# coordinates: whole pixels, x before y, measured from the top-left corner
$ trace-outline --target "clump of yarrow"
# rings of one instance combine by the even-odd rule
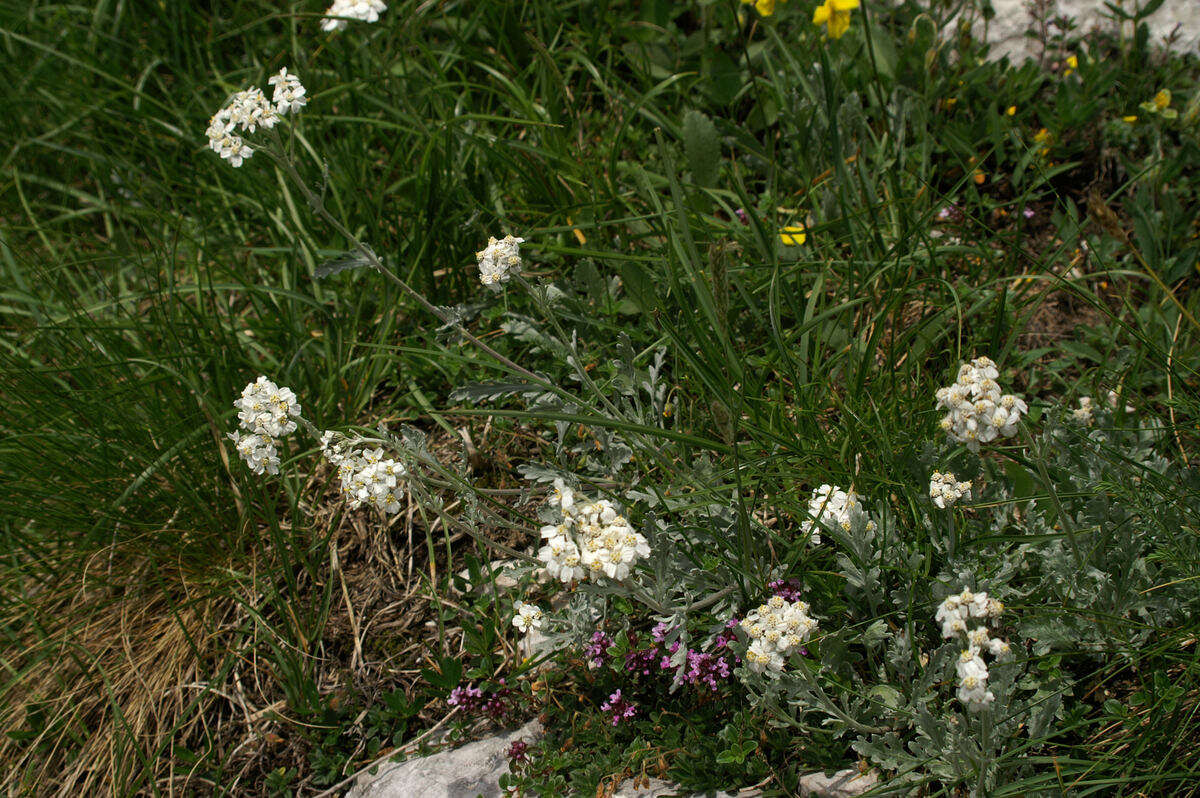
[[[289,113],[296,113],[307,104],[306,91],[297,76],[289,73],[286,67],[267,81],[275,88],[271,100],[256,86],[236,93],[227,104],[213,115],[206,131],[210,149],[237,168],[254,154],[243,135],[255,133],[259,128],[272,129]]]
[[[943,509],[956,504],[960,499],[971,499],[972,482],[968,481],[958,481],[956,476],[950,472],[945,473],[934,471],[931,476],[929,492],[930,497],[936,506]]]
[[[508,235],[500,240],[490,236],[486,248],[476,253],[481,283],[494,291],[498,291],[502,283],[506,282],[514,275],[520,273],[522,263],[519,248],[525,239]]]
[[[364,505],[371,506],[386,514],[394,514],[400,511],[400,498],[403,494],[402,479],[408,472],[403,464],[393,458],[387,458],[382,447],[357,446],[338,434],[327,430],[321,438],[321,447],[324,458],[336,467],[341,489],[353,509]]]
[[[979,357],[960,367],[956,380],[952,385],[938,389],[936,393],[937,407],[948,411],[939,424],[952,441],[965,444],[972,452],[978,452],[981,444],[989,443],[999,437],[1011,437],[1015,435],[1021,418],[1028,410],[1026,403],[1017,395],[1003,394],[998,382],[999,372],[991,358]]]
[[[537,554],[550,576],[568,584],[587,576],[593,579],[604,577],[618,581],[628,578],[635,564],[650,555],[650,547],[645,537],[634,529],[611,501],[603,499],[593,501],[577,495],[558,478],[546,505],[557,510],[557,522],[542,526],[540,533],[545,542]]]
[[[788,601],[780,595],[776,595],[747,615],[740,625],[750,641],[744,659],[750,669],[756,672],[770,671],[778,672],[782,671],[789,655],[800,650],[818,628],[818,622],[808,615],[809,605],[802,601]]]
[[[820,544],[822,539],[820,533],[822,529],[840,529],[848,532],[857,524],[866,520],[864,508],[853,488],[849,491],[827,484],[823,484],[814,490],[808,504],[808,517],[801,523],[801,534],[809,537],[811,543]],[[873,522],[865,521],[870,527]]]
[[[264,376],[259,376],[256,381],[248,384],[233,405],[238,411],[239,429],[227,435],[234,443],[239,455],[255,474],[277,474],[279,470],[278,444],[280,438],[286,437],[297,429],[296,419],[302,411],[294,393],[288,388],[279,386]]]
[[[991,636],[986,624],[999,618],[1005,608],[1000,601],[988,597],[986,592],[973,592],[965,588],[961,593],[949,596],[939,606],[934,619],[942,625],[942,637],[960,641],[965,646],[955,664],[959,682],[957,697],[969,711],[977,712],[987,707],[996,699],[988,688],[989,670],[982,656],[986,653],[996,659],[1005,656],[1011,651],[1007,641]]]
[[[327,10],[321,22],[321,29],[326,32],[333,32],[346,28],[350,20],[372,23],[376,22],[387,8],[386,4],[380,0],[335,0]]]

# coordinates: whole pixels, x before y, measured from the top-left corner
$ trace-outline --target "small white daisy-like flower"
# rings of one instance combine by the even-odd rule
[[[266,473],[274,475],[278,473],[280,461],[277,453],[276,442],[268,436],[256,433],[248,433],[244,434],[238,431],[226,434],[228,438],[233,441],[239,455],[246,463],[253,473],[260,475]]]
[[[525,239],[509,235],[500,240],[490,237],[486,248],[476,253],[481,282],[491,290],[498,291],[502,283],[506,282],[515,274],[520,273],[522,264],[519,248]]]
[[[839,528],[848,531],[854,523],[862,519],[865,515],[863,507],[856,494],[828,484],[823,484],[814,490],[808,504],[808,518],[801,523],[801,534],[808,536],[811,543],[821,544],[821,529]]]
[[[239,411],[238,415],[240,426],[247,431],[263,434],[273,439],[288,435],[295,430],[297,425],[294,419],[300,416],[301,410],[294,393],[289,388],[281,388],[264,376],[260,376],[255,382],[247,385],[243,390],[241,396],[234,404]]]
[[[949,472],[943,473],[935,471],[931,476],[929,494],[934,504],[940,508],[944,508],[954,505],[961,499],[971,499],[972,482],[963,482],[958,481],[954,474]]]
[[[995,363],[988,358],[981,357],[961,366],[954,384],[938,389],[935,395],[938,407],[948,411],[939,424],[952,441],[966,444],[971,451],[979,451],[981,444],[989,443],[999,437],[1011,437],[1016,434],[1020,420],[1029,409],[1019,396],[1002,393],[997,381],[999,373]]]
[[[341,30],[347,26],[349,20],[355,20],[370,23],[376,22],[388,6],[381,0],[334,0],[333,4],[328,8],[321,23],[322,30],[329,32]]]
[[[1090,397],[1085,396],[1080,398],[1080,406],[1072,411],[1072,417],[1075,422],[1085,426],[1091,426],[1094,421],[1094,417],[1095,405]]]
[[[297,76],[289,73],[285,66],[276,74],[269,78],[268,83],[274,87],[272,102],[278,114],[283,115],[297,112],[307,104],[306,90]]]
[[[546,505],[558,510],[559,517],[556,522],[541,526],[540,535],[545,542],[537,556],[545,565],[548,575],[565,583],[571,583],[587,575],[594,579],[605,577],[619,582],[629,578],[636,563],[650,555],[649,543],[643,535],[636,531],[609,500],[590,501],[576,493],[561,480],[556,479]]]
[[[542,628],[544,621],[544,612],[535,605],[522,602],[518,600],[514,605],[515,614],[511,623],[521,632],[526,633],[532,630]]]
[[[743,619],[740,625],[751,641],[744,658],[753,671],[769,670],[779,672],[784,668],[787,657],[801,648],[818,628],[818,623],[807,614],[808,606],[804,601],[789,602],[779,596],[774,596],[766,603],[761,605]]]
[[[957,697],[969,711],[977,712],[987,707],[996,697],[987,689],[989,670],[982,656],[985,652],[994,657],[1006,656],[1010,650],[1008,643],[992,636],[984,625],[978,625],[968,631],[967,621],[971,618],[996,618],[1003,610],[1003,605],[998,601],[988,597],[986,592],[975,592],[965,588],[960,594],[950,596],[939,605],[934,619],[942,625],[943,636],[957,639],[966,644],[955,665],[959,682]]]

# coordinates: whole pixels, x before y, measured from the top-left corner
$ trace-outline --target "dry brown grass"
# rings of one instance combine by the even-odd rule
[[[328,541],[316,579],[297,568],[299,595],[279,601],[278,557],[265,530],[247,527],[235,537],[260,542],[220,562],[188,560],[171,545],[188,537],[187,531],[167,529],[91,552],[42,551],[54,572],[75,574],[71,580],[3,584],[3,629],[27,642],[0,655],[5,674],[0,701],[0,788],[8,795],[262,794],[265,775],[279,766],[296,768],[301,792],[317,791],[307,771],[310,721],[289,704],[274,647],[283,647],[299,660],[327,706],[372,706],[383,693],[402,689],[412,698],[420,689],[420,669],[442,656],[462,653],[461,628],[437,629],[433,621],[438,606],[460,599],[437,591],[467,551],[478,551],[466,533],[424,513],[413,503],[386,524],[365,513],[347,513],[321,472],[303,489],[306,539]],[[481,484],[512,489],[514,461],[474,463]],[[442,460],[453,459],[462,446],[447,434],[430,440]],[[327,592],[332,596],[327,617],[312,631],[305,623]],[[539,442],[521,433],[505,440],[509,452],[527,451]],[[423,710],[416,726],[431,726],[445,715],[441,706]],[[493,452],[487,428],[473,431],[475,446]],[[364,721],[360,714],[344,732],[353,740]],[[501,542],[525,546],[513,533],[496,533]],[[222,762],[220,785],[210,779],[215,761]],[[347,764],[368,758],[362,742]],[[4,574],[35,571],[13,568]]]

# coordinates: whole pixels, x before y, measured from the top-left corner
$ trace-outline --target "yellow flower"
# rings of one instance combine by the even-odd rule
[[[780,238],[782,243],[786,246],[798,246],[804,244],[806,240],[806,231],[803,225],[785,226],[780,232]]]
[[[837,39],[847,32],[850,26],[850,12],[860,6],[860,0],[826,0],[823,4],[815,9],[813,17],[813,24],[818,26],[826,24],[828,37]]]
[[[1128,115],[1123,117],[1122,116],[1122,121],[1131,124],[1135,123],[1139,120],[1137,115]]]
[[[1046,143],[1052,140],[1052,136],[1048,130],[1043,127],[1034,134],[1034,141],[1038,143]]]
[[[1167,120],[1172,120],[1178,118],[1178,112],[1170,107],[1172,99],[1172,92],[1168,89],[1161,89],[1151,100],[1140,104],[1140,108],[1150,114],[1156,114]]]
[[[1014,116],[1017,111],[1017,107],[1014,105],[1007,107],[1005,114],[1009,116]]]
[[[760,15],[765,17],[773,15],[779,2],[786,2],[786,0],[741,0],[744,5],[753,4]]]
[[[1064,77],[1071,75],[1078,67],[1078,58],[1074,54],[1066,58],[1066,66],[1068,67],[1064,72]]]

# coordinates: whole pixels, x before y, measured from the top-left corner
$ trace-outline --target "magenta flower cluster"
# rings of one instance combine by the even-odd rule
[[[608,650],[613,644],[612,640],[607,634],[602,631],[595,631],[592,636],[589,643],[585,648],[584,655],[593,667],[599,667],[605,664],[610,657]]]
[[[801,585],[798,579],[779,579],[768,583],[768,589],[772,595],[779,596],[789,603],[793,603],[801,600]]]
[[[517,739],[511,744],[507,752],[510,763],[510,767],[520,766],[529,763],[528,751],[529,747],[528,743],[521,739]]]
[[[732,669],[740,660],[733,651],[731,645],[735,639],[733,630],[737,625],[737,619],[731,619],[722,632],[714,641],[713,650],[708,652],[688,648],[685,654],[685,666],[676,676],[677,683],[685,684],[715,692],[722,681],[731,677]],[[680,649],[679,641],[665,641],[671,630],[665,623],[660,623],[651,630],[652,643],[648,648],[631,650],[625,657],[625,670],[633,675],[648,677],[655,673],[677,670],[672,660]]]
[[[467,715],[487,716],[490,720],[498,722],[506,720],[513,713],[512,690],[505,685],[504,680],[500,680],[500,689],[486,693],[476,685],[470,684],[456,687],[452,690],[447,702],[451,707],[458,707]]]
[[[633,718],[637,712],[637,707],[634,703],[623,697],[620,688],[610,695],[607,701],[601,705],[602,711],[611,712],[611,721],[613,726],[618,726],[621,722]]]

